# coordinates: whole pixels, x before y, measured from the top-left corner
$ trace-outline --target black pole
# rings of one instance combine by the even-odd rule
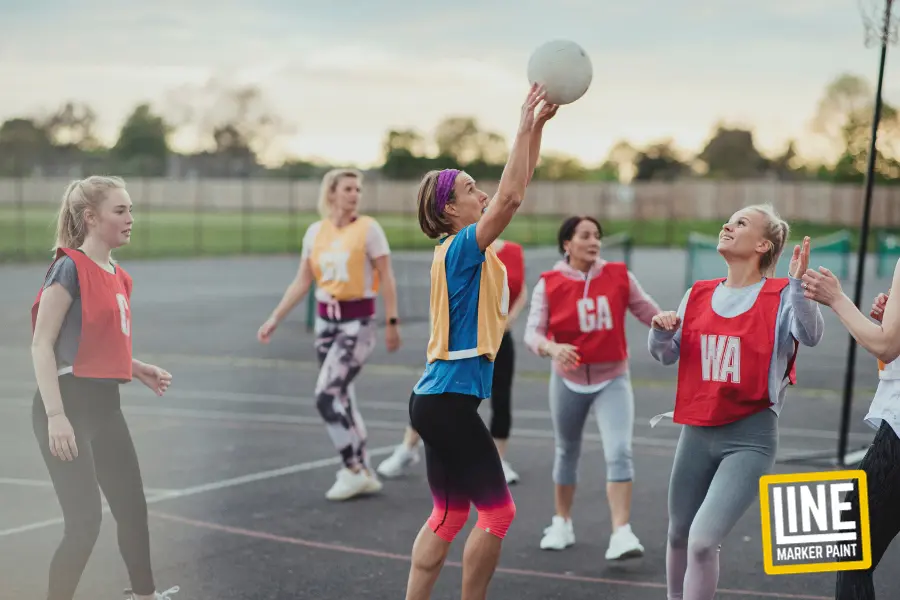
[[[876,146],[877,132],[881,116],[883,80],[887,49],[887,38],[893,0],[886,0],[885,12],[881,40],[881,50],[871,132],[866,171],[863,216],[859,241],[855,287],[854,292],[854,303],[858,308],[861,304],[870,221],[871,204],[874,182],[874,171],[876,156]],[[854,381],[856,350],[857,344],[854,338],[850,336],[847,356],[839,441],[838,446],[838,466],[844,466],[845,462]]]

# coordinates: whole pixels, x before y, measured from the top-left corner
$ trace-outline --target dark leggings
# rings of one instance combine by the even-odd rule
[[[428,523],[433,532],[446,541],[451,542],[467,521],[471,504],[475,505],[479,515],[477,526],[500,538],[504,537],[515,514],[515,505],[506,482],[498,451],[488,430],[478,412],[481,399],[474,396],[454,393],[432,395],[410,395],[410,421],[422,438],[425,448],[427,477],[434,501],[434,508]]]
[[[875,600],[873,573],[892,541],[900,531],[900,440],[892,428],[883,421],[871,446],[858,467],[866,473],[867,480],[872,564],[868,570],[837,571],[835,600]],[[858,495],[852,491],[845,500],[851,504],[850,514],[859,514]]]
[[[490,426],[490,432],[493,439],[505,440],[509,438],[511,426],[511,397],[515,358],[514,345],[511,334],[508,330],[504,334],[495,360],[491,394],[491,406],[492,412]]]
[[[67,417],[74,429],[78,455],[73,461],[64,461],[52,455],[49,448],[48,420],[40,393],[35,394],[33,406],[33,429],[61,507],[65,523],[63,538],[54,555],[50,564],[48,600],[72,600],[99,533],[102,517],[101,488],[117,524],[118,545],[130,577],[133,593],[147,596],[156,592],[151,569],[147,506],[137,457],[129,430],[120,408],[118,384],[78,379],[68,374],[59,378],[60,390]]]

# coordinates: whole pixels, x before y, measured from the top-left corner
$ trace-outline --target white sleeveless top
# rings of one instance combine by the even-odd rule
[[[900,438],[900,357],[892,362],[885,365],[884,369],[879,372],[879,384],[868,412],[865,417],[865,422],[874,429],[878,429],[885,421]]]

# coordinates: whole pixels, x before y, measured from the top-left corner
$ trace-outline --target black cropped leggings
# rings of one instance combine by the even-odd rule
[[[147,506],[137,456],[128,427],[120,408],[118,384],[79,379],[68,374],[58,378],[65,412],[75,432],[78,457],[71,461],[64,461],[52,455],[49,448],[48,421],[40,392],[35,393],[33,407],[33,429],[61,507],[65,523],[63,538],[50,563],[48,600],[72,600],[81,577],[99,534],[102,516],[101,488],[117,524],[118,545],[131,580],[132,591],[139,595],[149,595],[156,592],[151,569]]]
[[[505,440],[509,438],[511,427],[511,398],[515,359],[514,343],[511,335],[508,330],[504,334],[495,360],[491,394],[491,410],[490,431],[493,439]]]

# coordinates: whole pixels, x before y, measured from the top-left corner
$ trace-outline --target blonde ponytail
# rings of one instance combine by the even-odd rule
[[[746,207],[764,215],[768,221],[764,230],[764,236],[770,243],[768,251],[760,257],[759,264],[760,271],[764,276],[771,277],[775,275],[777,264],[789,238],[790,232],[789,224],[779,216],[771,204],[762,204]]]
[[[85,179],[72,181],[67,187],[63,195],[57,221],[56,240],[53,251],[59,248],[78,248],[83,244],[88,233],[85,217],[86,210],[90,209],[96,212],[111,190],[125,188],[125,181],[119,177],[103,176],[91,176]]]

